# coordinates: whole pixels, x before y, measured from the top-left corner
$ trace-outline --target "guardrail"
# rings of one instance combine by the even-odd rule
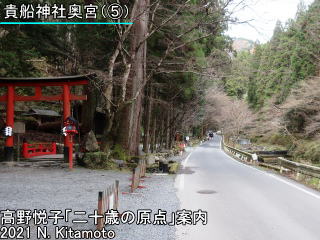
[[[39,156],[56,154],[56,152],[57,148],[56,143],[33,143],[31,144],[27,143],[23,143],[22,148],[22,154],[24,158],[30,158],[35,156]]]
[[[118,210],[119,204],[119,181],[117,180],[116,179],[115,183],[107,187],[108,188],[104,191],[100,191],[98,194],[98,215],[104,216],[109,210]],[[98,220],[97,229],[101,231],[104,227],[105,225],[105,219],[104,217],[102,218],[98,218]]]
[[[223,138],[222,143],[223,149],[228,153],[229,153],[236,157],[242,161],[249,163],[269,168],[280,171],[281,175],[284,172],[288,171],[288,170],[296,173],[296,177],[298,181],[299,180],[301,176],[301,174],[308,176],[313,177],[320,179],[320,167],[317,167],[305,164],[294,162],[286,159],[282,157],[278,157],[276,161],[265,163],[258,160],[263,159],[258,155],[254,156],[254,154],[248,153],[232,147],[225,144],[224,140]]]
[[[222,145],[223,149],[227,152],[228,152],[234,156],[235,156],[242,161],[248,162],[249,163],[253,163],[254,161],[254,154],[248,153],[227,145],[224,141],[224,137],[223,136]]]
[[[300,174],[302,174],[320,179],[320,168],[318,167],[313,166],[295,162],[280,157],[279,159],[278,157],[278,165],[280,166],[280,170],[281,174],[285,169],[288,169],[297,173]],[[299,175],[297,176],[299,179]]]
[[[255,151],[255,153],[261,156],[267,156],[265,157],[271,156],[269,157],[276,156],[284,156],[288,154],[288,150],[284,150],[280,151]]]

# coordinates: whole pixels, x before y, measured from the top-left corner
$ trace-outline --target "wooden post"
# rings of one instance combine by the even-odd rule
[[[135,185],[134,187],[136,179],[135,178],[136,174],[135,173],[136,169],[135,168],[133,169],[132,180],[130,192],[133,193],[134,191],[134,189]]]
[[[103,200],[103,192],[99,192],[98,195],[98,215],[103,215],[103,208],[102,210],[103,206],[102,208],[103,202],[102,204]],[[103,220],[102,218],[98,218],[98,222],[97,227],[98,230],[102,230],[103,228]]]
[[[115,210],[117,210],[119,209],[119,180],[116,180],[115,183],[115,208],[114,206]]]

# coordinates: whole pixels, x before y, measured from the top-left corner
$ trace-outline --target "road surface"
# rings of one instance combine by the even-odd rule
[[[286,178],[248,166],[234,160],[223,152],[220,148],[220,137],[215,136],[214,140],[207,142],[195,149],[183,163],[184,167],[181,173],[176,179],[176,186],[178,190],[178,196],[181,202],[181,209],[208,211],[208,224],[204,226],[200,225],[192,226],[178,226],[176,235],[177,239],[190,240],[320,240],[320,194],[315,191]]]

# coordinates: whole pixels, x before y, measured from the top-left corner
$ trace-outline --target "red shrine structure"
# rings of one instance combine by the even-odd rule
[[[70,124],[64,126],[64,129],[72,129],[72,131],[64,131],[64,158],[66,162],[69,162],[69,168],[73,169],[73,158],[72,160],[73,152],[73,135],[77,133],[73,127],[68,125],[74,125],[70,119],[72,119],[71,114],[70,102],[74,100],[87,100],[87,95],[74,95],[70,93],[70,86],[87,85],[91,79],[95,78],[95,74],[89,74],[87,75],[83,75],[60,77],[30,78],[0,78],[0,87],[6,87],[7,91],[6,95],[0,96],[0,102],[6,102],[6,127],[13,130],[14,124],[14,105],[16,101],[63,101],[63,118],[64,124]],[[12,134],[9,134],[6,139],[5,146],[5,161],[13,161],[14,155],[13,156],[14,139]],[[47,87],[49,86],[60,86],[62,89],[62,94],[51,96],[46,96],[42,94],[42,87]],[[20,96],[15,93],[15,87],[35,87],[35,92],[34,96]]]

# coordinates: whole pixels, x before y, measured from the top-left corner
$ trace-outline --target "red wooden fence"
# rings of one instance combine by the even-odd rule
[[[56,154],[56,143],[32,143],[34,144],[23,143],[22,148],[22,154],[24,158],[30,158],[36,156],[49,155]]]

